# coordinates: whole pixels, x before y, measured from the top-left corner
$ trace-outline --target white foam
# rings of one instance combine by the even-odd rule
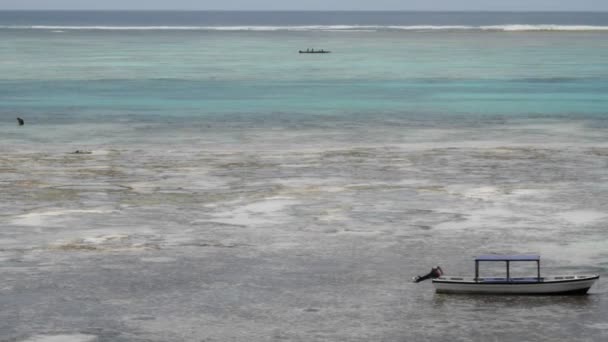
[[[109,234],[105,235],[102,235],[69,240],[56,243],[49,246],[51,250],[74,251],[132,251],[153,250],[161,248],[155,243],[150,243],[145,237],[139,236],[133,236],[125,234]]]
[[[242,210],[254,213],[273,213],[282,210],[287,206],[296,203],[295,201],[287,200],[283,198],[274,197],[274,198],[268,200],[250,204],[242,207],[240,210]]]
[[[105,243],[121,241],[129,238],[129,235],[125,234],[108,234],[110,235],[105,235],[94,237],[82,238],[82,242],[89,244],[96,245],[106,244]]]
[[[529,222],[534,220],[534,216],[529,215],[502,207],[490,207],[485,209],[471,210],[466,212],[466,219],[463,220],[449,221],[438,224],[433,228],[440,230],[456,231],[473,229],[479,232],[491,230],[527,228]]]
[[[403,179],[393,184],[399,186],[414,186],[427,185],[431,183],[429,180],[425,179]]]
[[[317,219],[320,221],[329,222],[342,221],[346,221],[348,218],[344,209],[340,208],[334,208],[332,209],[328,209],[323,212]]]
[[[97,341],[97,336],[93,335],[83,334],[64,334],[60,335],[36,335],[22,341],[25,342],[90,342]]]
[[[341,31],[345,32],[358,31],[380,31],[384,30],[403,31],[500,31],[504,32],[529,31],[608,31],[608,26],[578,25],[554,25],[550,24],[534,25],[509,24],[505,25],[471,26],[465,25],[310,25],[290,26],[292,25],[278,26],[255,25],[247,26],[69,26],[35,25],[30,26],[24,25],[8,25],[0,26],[0,29],[22,29],[62,31],[67,30],[133,30],[146,31],[163,30],[216,31]]]
[[[478,28],[484,30],[507,31],[608,31],[608,26],[575,25],[494,25],[490,26],[482,26]]]
[[[39,226],[47,223],[48,219],[52,217],[62,216],[74,214],[101,214],[111,212],[110,210],[53,210],[55,211],[38,212],[34,212],[21,215],[15,217],[11,222],[16,225],[29,226]]]
[[[465,190],[462,194],[464,197],[484,200],[489,201],[495,199],[503,193],[497,187],[491,186],[484,186],[482,187],[473,188]]]
[[[452,25],[414,25],[412,26],[379,26],[379,28],[385,28],[393,30],[419,31],[438,30],[474,30],[479,28],[474,26]]]
[[[598,257],[602,254],[601,251],[605,251],[608,246],[608,243],[602,239],[565,243],[545,243],[534,242],[524,245],[527,250],[535,251],[548,258],[556,260],[560,266],[579,265],[596,265]]]
[[[514,189],[509,192],[510,197],[511,196],[518,197],[526,197],[530,196],[539,197],[543,198],[547,196],[548,191],[546,190],[530,189]]]
[[[336,185],[335,184],[341,183],[341,179],[335,178],[328,178],[324,179],[301,177],[302,178],[290,179],[281,179],[276,182],[286,188],[280,192],[289,195],[299,195],[307,193],[325,192],[334,193],[345,191],[345,187]]]
[[[498,188],[494,186],[473,186],[464,184],[466,185],[451,185],[446,187],[447,192],[452,195],[456,195],[464,197],[470,199],[482,200],[487,201],[497,200],[500,196],[504,195],[504,190]]]
[[[588,327],[588,328],[602,330],[608,330],[608,323],[590,323],[592,324],[588,324],[584,325]]]
[[[250,225],[259,225],[277,223],[283,222],[286,216],[279,213],[285,209],[285,208],[299,203],[286,197],[271,197],[266,200],[248,204],[231,210],[213,214],[214,218],[210,221],[221,223],[247,226]]]
[[[449,194],[461,196],[465,198],[487,201],[502,201],[515,200],[519,197],[527,197],[544,198],[547,194],[547,190],[529,189],[521,188],[523,189],[508,189],[492,186],[475,186],[471,187],[470,185],[452,185],[446,187],[446,190]]]
[[[577,210],[573,211],[568,211],[557,213],[556,216],[572,224],[579,225],[583,225],[587,224],[592,223],[601,219],[608,217],[608,214],[602,212],[590,210]]]
[[[165,257],[145,257],[139,259],[143,262],[156,263],[166,263],[175,262],[176,260],[175,258]]]

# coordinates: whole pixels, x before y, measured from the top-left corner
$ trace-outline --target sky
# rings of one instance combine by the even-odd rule
[[[541,11],[608,11],[608,0],[0,0],[0,9],[8,10],[13,9],[24,9],[28,10],[43,9],[71,9],[78,10],[125,9],[154,10],[171,9],[194,10],[211,10],[215,9],[232,10],[438,10],[452,10]]]

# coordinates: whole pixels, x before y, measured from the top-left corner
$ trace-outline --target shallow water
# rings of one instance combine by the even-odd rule
[[[31,146],[29,151],[3,151],[2,252],[2,336],[19,339],[34,334],[82,333],[107,341],[134,340],[405,340],[561,340],[576,335],[579,340],[600,341],[608,334],[602,321],[607,309],[601,299],[606,294],[601,282],[584,298],[535,298],[434,295],[430,283],[412,284],[410,278],[439,263],[450,274],[471,274],[473,255],[488,252],[541,252],[545,274],[604,272],[608,258],[605,241],[607,144],[561,142],[551,123],[544,123],[545,143],[525,143],[527,125],[505,124],[519,140],[489,140],[391,141],[369,127],[343,142],[334,137],[353,133],[320,129],[282,132],[278,137],[247,139],[247,145],[196,143],[169,145],[102,146],[86,145],[94,152],[89,155],[68,154],[76,146]],[[605,133],[605,129],[578,127],[590,135]],[[450,130],[452,136],[467,133]],[[231,133],[220,134],[223,142]]]
[[[457,296],[434,294],[431,283],[411,284],[411,278],[438,264],[450,275],[472,275],[474,255],[488,253],[542,253],[544,274],[605,273],[608,263],[605,222],[608,215],[608,149],[606,115],[606,45],[603,33],[512,33],[278,32],[61,32],[0,29],[2,52],[0,89],[0,195],[0,340],[15,341],[377,341],[446,341],[604,341],[608,336],[606,290],[602,280],[584,297],[524,297]],[[275,56],[270,51],[286,44],[295,49],[314,42],[351,49],[322,61]],[[15,126],[16,113],[26,119],[25,127]],[[201,47],[213,40],[213,49]]]

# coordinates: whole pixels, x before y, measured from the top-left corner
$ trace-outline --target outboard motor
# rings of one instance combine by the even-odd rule
[[[432,268],[430,272],[427,274],[423,276],[417,275],[419,276],[414,277],[413,280],[416,283],[421,282],[428,279],[433,279],[441,277],[443,274],[443,272],[440,266],[435,266],[437,267]]]

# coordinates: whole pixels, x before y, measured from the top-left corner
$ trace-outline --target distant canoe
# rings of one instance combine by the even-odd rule
[[[331,53],[331,51],[325,50],[299,50],[299,53],[302,54],[324,54]]]

